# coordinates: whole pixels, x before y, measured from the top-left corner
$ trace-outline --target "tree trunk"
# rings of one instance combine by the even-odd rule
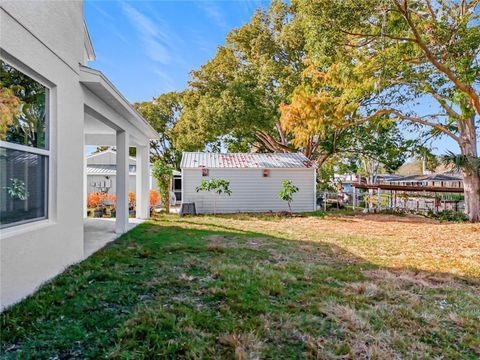
[[[463,176],[465,204],[465,211],[468,216],[470,221],[475,222],[480,222],[480,176],[472,172],[467,171],[463,171]]]
[[[463,169],[464,196],[465,198],[465,211],[468,216],[470,221],[475,222],[480,222],[480,177],[479,170],[474,168],[475,169]],[[474,116],[459,127],[459,132],[463,141],[460,146],[462,155],[466,156],[470,159],[476,159],[478,155],[477,146],[476,130],[474,122],[476,117]]]

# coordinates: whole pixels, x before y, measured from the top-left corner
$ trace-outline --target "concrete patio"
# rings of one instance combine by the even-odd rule
[[[122,235],[115,232],[115,218],[88,218],[84,220],[84,259],[88,258],[91,255],[105,246],[105,245],[121,236]],[[134,218],[130,218],[128,224],[128,230],[132,229],[139,224],[143,223],[145,220]]]

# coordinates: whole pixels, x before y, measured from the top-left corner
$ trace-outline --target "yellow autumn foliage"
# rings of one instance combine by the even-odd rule
[[[3,140],[5,139],[8,126],[13,124],[14,116],[18,115],[19,111],[20,99],[14,95],[12,90],[7,88],[1,88],[0,91],[0,139]]]

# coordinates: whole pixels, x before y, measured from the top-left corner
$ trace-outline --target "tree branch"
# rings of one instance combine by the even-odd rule
[[[446,75],[455,85],[458,89],[466,93],[472,100],[473,105],[477,113],[480,115],[480,98],[473,88],[469,85],[462,82],[458,79],[452,70],[436,59],[421,37],[421,36],[411,18],[409,13],[407,0],[404,0],[404,4],[405,8],[396,0],[394,2],[394,3],[400,13],[406,21],[414,36],[416,40],[416,42],[425,54],[427,58],[434,66],[438,70]]]
[[[444,125],[424,120],[426,118],[439,116],[444,114],[438,114],[428,115],[421,117],[415,117],[407,116],[402,114],[396,110],[392,109],[383,109],[377,111],[372,115],[341,126],[344,127],[349,127],[365,123],[381,116],[386,115],[394,115],[399,120],[405,120],[410,121],[415,123],[419,123],[423,125],[432,127],[449,136],[462,146],[464,141],[460,137],[456,135],[446,127]]]
[[[386,34],[373,34],[357,33],[348,31],[343,29],[338,29],[342,32],[348,35],[358,37],[377,38],[385,36],[386,37],[395,40],[417,42],[416,39],[404,37],[397,37],[392,35]]]

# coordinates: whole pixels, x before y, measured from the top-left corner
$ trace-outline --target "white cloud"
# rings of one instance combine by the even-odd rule
[[[208,1],[201,1],[197,3],[199,6],[214,23],[219,27],[225,30],[228,29],[228,26],[224,15],[220,9],[214,2]]]
[[[146,54],[151,60],[164,64],[170,63],[172,59],[171,54],[172,40],[173,42],[172,36],[166,31],[161,29],[166,27],[163,21],[159,19],[155,19],[155,22],[151,19],[132,6],[124,2],[123,2],[121,7],[134,27],[137,31],[140,38],[145,48]]]
[[[175,86],[174,81],[167,73],[157,68],[152,71],[162,80],[163,90],[164,91],[173,91],[175,90]]]

